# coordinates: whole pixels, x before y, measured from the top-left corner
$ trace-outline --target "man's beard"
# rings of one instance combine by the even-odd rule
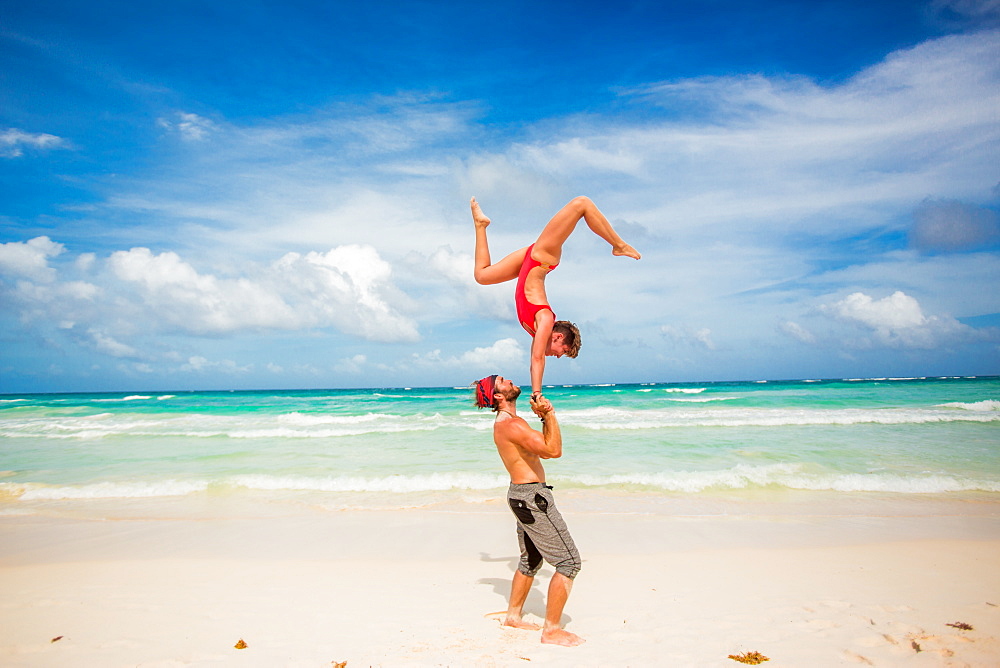
[[[517,400],[521,393],[521,388],[518,386],[513,386],[508,390],[501,392],[502,395],[507,402],[513,402]]]

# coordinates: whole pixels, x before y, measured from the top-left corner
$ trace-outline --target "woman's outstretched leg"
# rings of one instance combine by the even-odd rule
[[[491,259],[486,231],[486,227],[491,223],[490,219],[484,215],[474,196],[470,203],[472,215],[475,226],[476,241],[475,245],[474,274],[477,283],[485,285],[500,283],[517,278],[526,251],[526,247],[510,254],[496,264],[491,264]]]
[[[581,219],[585,220],[591,230],[611,245],[613,255],[630,257],[638,260],[641,256],[635,249],[624,241],[613,228],[608,220],[589,197],[580,196],[573,199],[552,218],[543,230],[535,244],[532,254],[536,260],[556,265],[560,260],[562,247]]]

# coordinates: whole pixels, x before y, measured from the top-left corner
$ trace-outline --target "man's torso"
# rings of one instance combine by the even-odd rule
[[[525,421],[519,417],[500,415],[494,425],[494,440],[499,454],[513,484],[521,484],[537,482],[545,482],[544,470],[538,455],[530,452],[517,442],[516,434],[509,423],[516,420],[526,425]]]

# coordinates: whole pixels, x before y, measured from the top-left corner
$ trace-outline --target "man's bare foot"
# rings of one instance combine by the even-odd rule
[[[520,617],[507,617],[502,623],[503,626],[526,630],[535,631],[541,629],[541,626],[533,623],[523,621]]]
[[[621,245],[613,248],[612,252],[614,256],[626,256],[638,260],[642,257],[632,246],[624,242]]]
[[[584,639],[572,633],[560,628],[544,630],[541,636],[541,642],[547,644],[553,644],[570,647],[580,645],[587,641]]]
[[[476,226],[484,228],[490,224],[491,220],[483,214],[479,204],[473,196],[470,202],[472,215]]]

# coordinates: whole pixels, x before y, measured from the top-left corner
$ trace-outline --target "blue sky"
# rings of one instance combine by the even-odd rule
[[[575,195],[589,195],[644,257],[640,262],[611,257],[606,245],[581,226],[547,285],[554,311],[584,331],[580,358],[548,361],[547,383],[657,382],[742,379],[999,374],[1000,368],[1000,4],[995,0],[748,2],[235,2],[9,2],[0,12],[0,392],[463,385],[493,371],[526,381],[529,340],[513,319],[512,285],[481,287],[472,281],[473,232],[467,202],[474,194],[492,220],[490,242],[495,256],[529,244],[554,211]]]

